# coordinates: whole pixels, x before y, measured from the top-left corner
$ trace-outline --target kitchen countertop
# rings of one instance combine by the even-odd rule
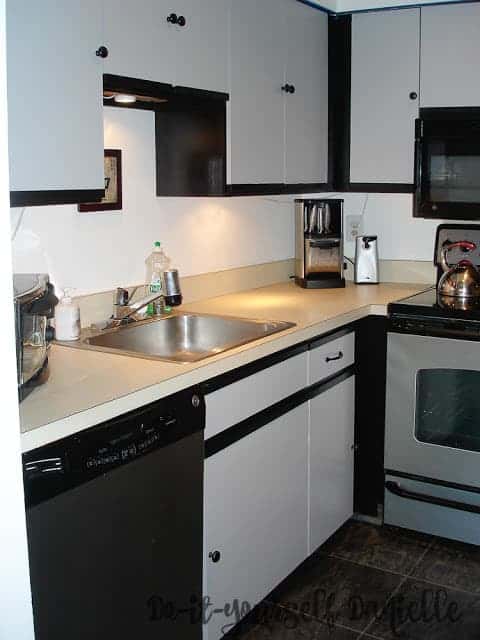
[[[346,289],[303,290],[293,283],[283,283],[239,293],[209,299],[180,307],[180,311],[198,312],[295,323],[295,327],[195,363],[173,363],[69,347],[57,344],[52,345],[50,352],[50,377],[47,383],[35,389],[20,405],[22,448],[25,452],[75,433],[258,359],[320,335],[371,314],[385,315],[387,304],[425,289],[429,285],[407,284],[384,284],[364,286],[347,283]]]

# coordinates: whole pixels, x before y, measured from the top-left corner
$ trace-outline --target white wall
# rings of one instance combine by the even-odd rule
[[[342,194],[345,201],[345,223],[347,232],[349,214],[362,216],[360,232],[366,234],[379,235],[379,258],[385,260],[415,260],[432,262],[434,249],[435,231],[440,221],[419,219],[412,216],[412,195],[404,194]],[[353,257],[354,253],[354,243],[346,240],[345,251],[348,256]]]
[[[47,271],[59,287],[75,287],[78,294],[111,289],[117,286],[142,283],[145,276],[144,260],[156,239],[161,241],[184,276],[280,260],[293,256],[293,198],[278,197],[266,198],[156,198],[155,190],[154,115],[150,112],[107,107],[105,111],[105,147],[122,148],[124,209],[118,213],[79,214],[75,206],[39,207],[26,209],[14,246],[14,268],[18,272]],[[12,224],[16,223],[20,210],[12,210]]]
[[[21,461],[20,436],[16,376],[15,338],[12,308],[13,304],[11,254],[8,220],[0,216],[0,286],[2,293],[0,301],[0,352],[2,356],[2,462],[0,466],[0,502],[1,508],[0,543],[0,638],[7,640],[33,640],[34,636],[27,547],[25,515]],[[5,50],[5,0],[0,0],[0,210],[7,210],[9,198],[8,167],[7,122]]]
[[[122,213],[79,214],[74,206],[27,208],[14,243],[14,265],[16,272],[48,271],[58,287],[74,287],[79,294],[108,290],[120,285],[138,284],[144,280],[144,260],[154,240],[160,240],[184,276],[287,259],[294,256],[293,197],[217,198],[155,198],[154,147],[154,119],[150,112],[108,108],[106,112],[105,146],[123,149],[124,208]],[[362,215],[361,232],[379,235],[380,259],[432,261],[434,236],[438,222],[412,218],[412,195],[385,195],[343,194],[347,224],[349,215]],[[353,243],[346,242],[346,254],[352,257],[354,252]],[[12,226],[18,221],[19,210],[12,210]]]

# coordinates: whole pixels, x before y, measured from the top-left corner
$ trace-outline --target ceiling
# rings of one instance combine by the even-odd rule
[[[305,3],[321,7],[329,11],[337,13],[363,11],[371,9],[382,9],[433,4],[460,2],[464,2],[469,0],[299,0]]]

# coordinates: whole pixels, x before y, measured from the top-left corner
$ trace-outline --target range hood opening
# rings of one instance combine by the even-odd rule
[[[226,103],[229,98],[228,94],[193,89],[120,76],[104,75],[103,100],[105,107],[113,107],[154,111],[155,117],[156,175],[156,195],[173,197],[210,196],[226,196]]]

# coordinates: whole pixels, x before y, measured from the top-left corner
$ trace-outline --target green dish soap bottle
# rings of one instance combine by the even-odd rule
[[[155,241],[153,250],[146,260],[146,282],[148,294],[153,293],[161,293],[164,287],[163,283],[164,281],[163,274],[165,270],[169,268],[170,260],[163,250],[159,241]],[[162,309],[164,306],[163,295],[158,301],[149,304],[147,308],[147,316],[153,316],[157,315],[157,309]]]

